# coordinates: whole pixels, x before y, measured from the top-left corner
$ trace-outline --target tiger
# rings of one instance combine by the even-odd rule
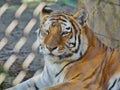
[[[40,13],[40,28],[38,32],[38,38],[40,43],[39,48],[39,52],[43,54],[45,63],[44,66],[42,73],[27,80],[11,88],[7,89],[8,90],[120,90],[120,57],[119,50],[114,48],[112,48],[106,45],[100,40],[98,38],[94,32],[90,29],[88,24],[87,22],[88,18],[88,14],[86,9],[81,9],[76,12],[73,13],[65,11],[56,10],[52,10],[49,6],[45,5],[42,9]]]

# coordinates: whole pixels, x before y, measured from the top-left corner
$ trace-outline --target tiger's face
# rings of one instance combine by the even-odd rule
[[[85,36],[86,35],[82,35],[82,29],[79,23],[74,19],[72,15],[62,12],[52,12],[48,14],[43,16],[41,20],[40,26],[39,37],[40,44],[39,49],[40,47],[40,52],[44,54],[46,56],[52,57],[54,58],[52,59],[57,58],[57,60],[76,60],[78,59],[86,52],[87,48],[87,40]]]

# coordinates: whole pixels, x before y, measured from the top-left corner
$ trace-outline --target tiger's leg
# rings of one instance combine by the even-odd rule
[[[38,90],[45,87],[49,86],[48,82],[46,83],[45,84],[46,80],[47,77],[43,77],[42,74],[41,72],[41,74],[33,77],[34,78],[28,79],[28,80],[21,83],[13,87],[6,89],[7,90]]]
[[[8,89],[5,90],[38,90],[38,87],[36,83],[38,82],[39,79],[40,81],[40,76],[36,76],[32,78],[27,80],[28,81],[25,81],[15,86]],[[37,79],[38,79],[38,80],[37,81]]]

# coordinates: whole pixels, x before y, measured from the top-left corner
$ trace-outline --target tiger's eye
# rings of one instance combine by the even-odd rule
[[[70,30],[70,27],[65,28],[68,30]]]

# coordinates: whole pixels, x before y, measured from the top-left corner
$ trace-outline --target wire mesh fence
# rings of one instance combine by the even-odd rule
[[[0,23],[4,24],[2,26],[6,25],[3,29],[2,27],[0,32],[2,36],[1,35],[0,46],[0,66],[0,88],[1,88],[0,90],[5,88],[5,86],[8,87],[4,84],[8,82],[4,82],[12,77],[12,79],[13,79],[11,84],[15,85],[21,82],[25,77],[27,73],[29,65],[35,60],[36,56],[37,48],[38,50],[39,43],[36,38],[36,31],[39,26],[39,14],[41,6],[39,5],[38,5],[33,9],[35,10],[29,11],[28,6],[27,4],[21,4],[21,5],[17,7],[13,7],[14,9],[10,9],[11,5],[10,7],[8,3],[5,3],[5,4],[1,6],[0,11],[0,18],[2,22]],[[23,15],[29,13],[30,15],[25,16],[22,18]],[[10,76],[9,72],[12,68],[12,70],[13,71]],[[21,19],[25,19],[27,21],[22,21]],[[8,23],[9,21],[9,24],[5,25],[4,23]],[[7,15],[9,14],[12,14],[12,16]],[[16,65],[20,66],[21,67],[16,67]],[[18,68],[22,70],[15,69]],[[22,60],[24,61],[20,61],[20,59]],[[38,63],[39,61],[35,62]],[[8,84],[9,85],[11,83],[8,83]],[[33,38],[28,38],[31,37]],[[16,64],[15,66],[13,65]],[[16,71],[18,72],[13,72]],[[13,12],[11,11],[13,10]],[[24,22],[24,26],[23,24]],[[8,57],[7,55],[8,53]],[[39,66],[38,64],[37,66]],[[10,82],[12,81],[8,81]],[[30,20],[27,20],[28,19]],[[13,38],[15,39],[12,39]],[[20,55],[21,54],[23,55]]]
[[[41,56],[38,52],[39,41],[38,43],[36,32],[39,27],[39,14],[41,6],[42,5],[37,5],[36,7],[31,9],[28,5],[29,4],[22,4],[18,6],[11,6],[7,3],[4,3],[0,8],[0,90],[4,90],[4,88],[11,87],[9,86],[15,85],[30,77],[34,75],[37,70],[40,69],[42,70],[43,64],[44,63],[42,60],[42,54]],[[119,49],[120,40],[107,37],[111,42],[112,40],[116,43],[117,41],[117,45]],[[118,37],[119,39],[120,25],[120,18],[118,15],[119,27],[118,25],[117,32]],[[68,10],[70,11],[71,9],[74,10],[73,7],[66,8],[67,7],[62,7],[63,9]],[[99,33],[100,32],[98,29],[98,33],[96,33],[98,36],[102,36],[105,38],[104,34]],[[91,22],[90,21],[91,26],[94,26],[96,29],[95,23]],[[119,14],[120,14],[120,12],[116,13]],[[97,28],[99,26],[98,24]],[[116,36],[116,34],[113,35]],[[103,39],[102,37],[101,41]],[[95,16],[94,19],[96,18]],[[41,63],[40,65],[38,64]],[[56,7],[55,5],[54,7]],[[118,7],[120,7],[119,5]],[[93,11],[92,13],[94,13]],[[109,23],[108,21],[107,23]],[[95,32],[95,29],[94,30]]]

